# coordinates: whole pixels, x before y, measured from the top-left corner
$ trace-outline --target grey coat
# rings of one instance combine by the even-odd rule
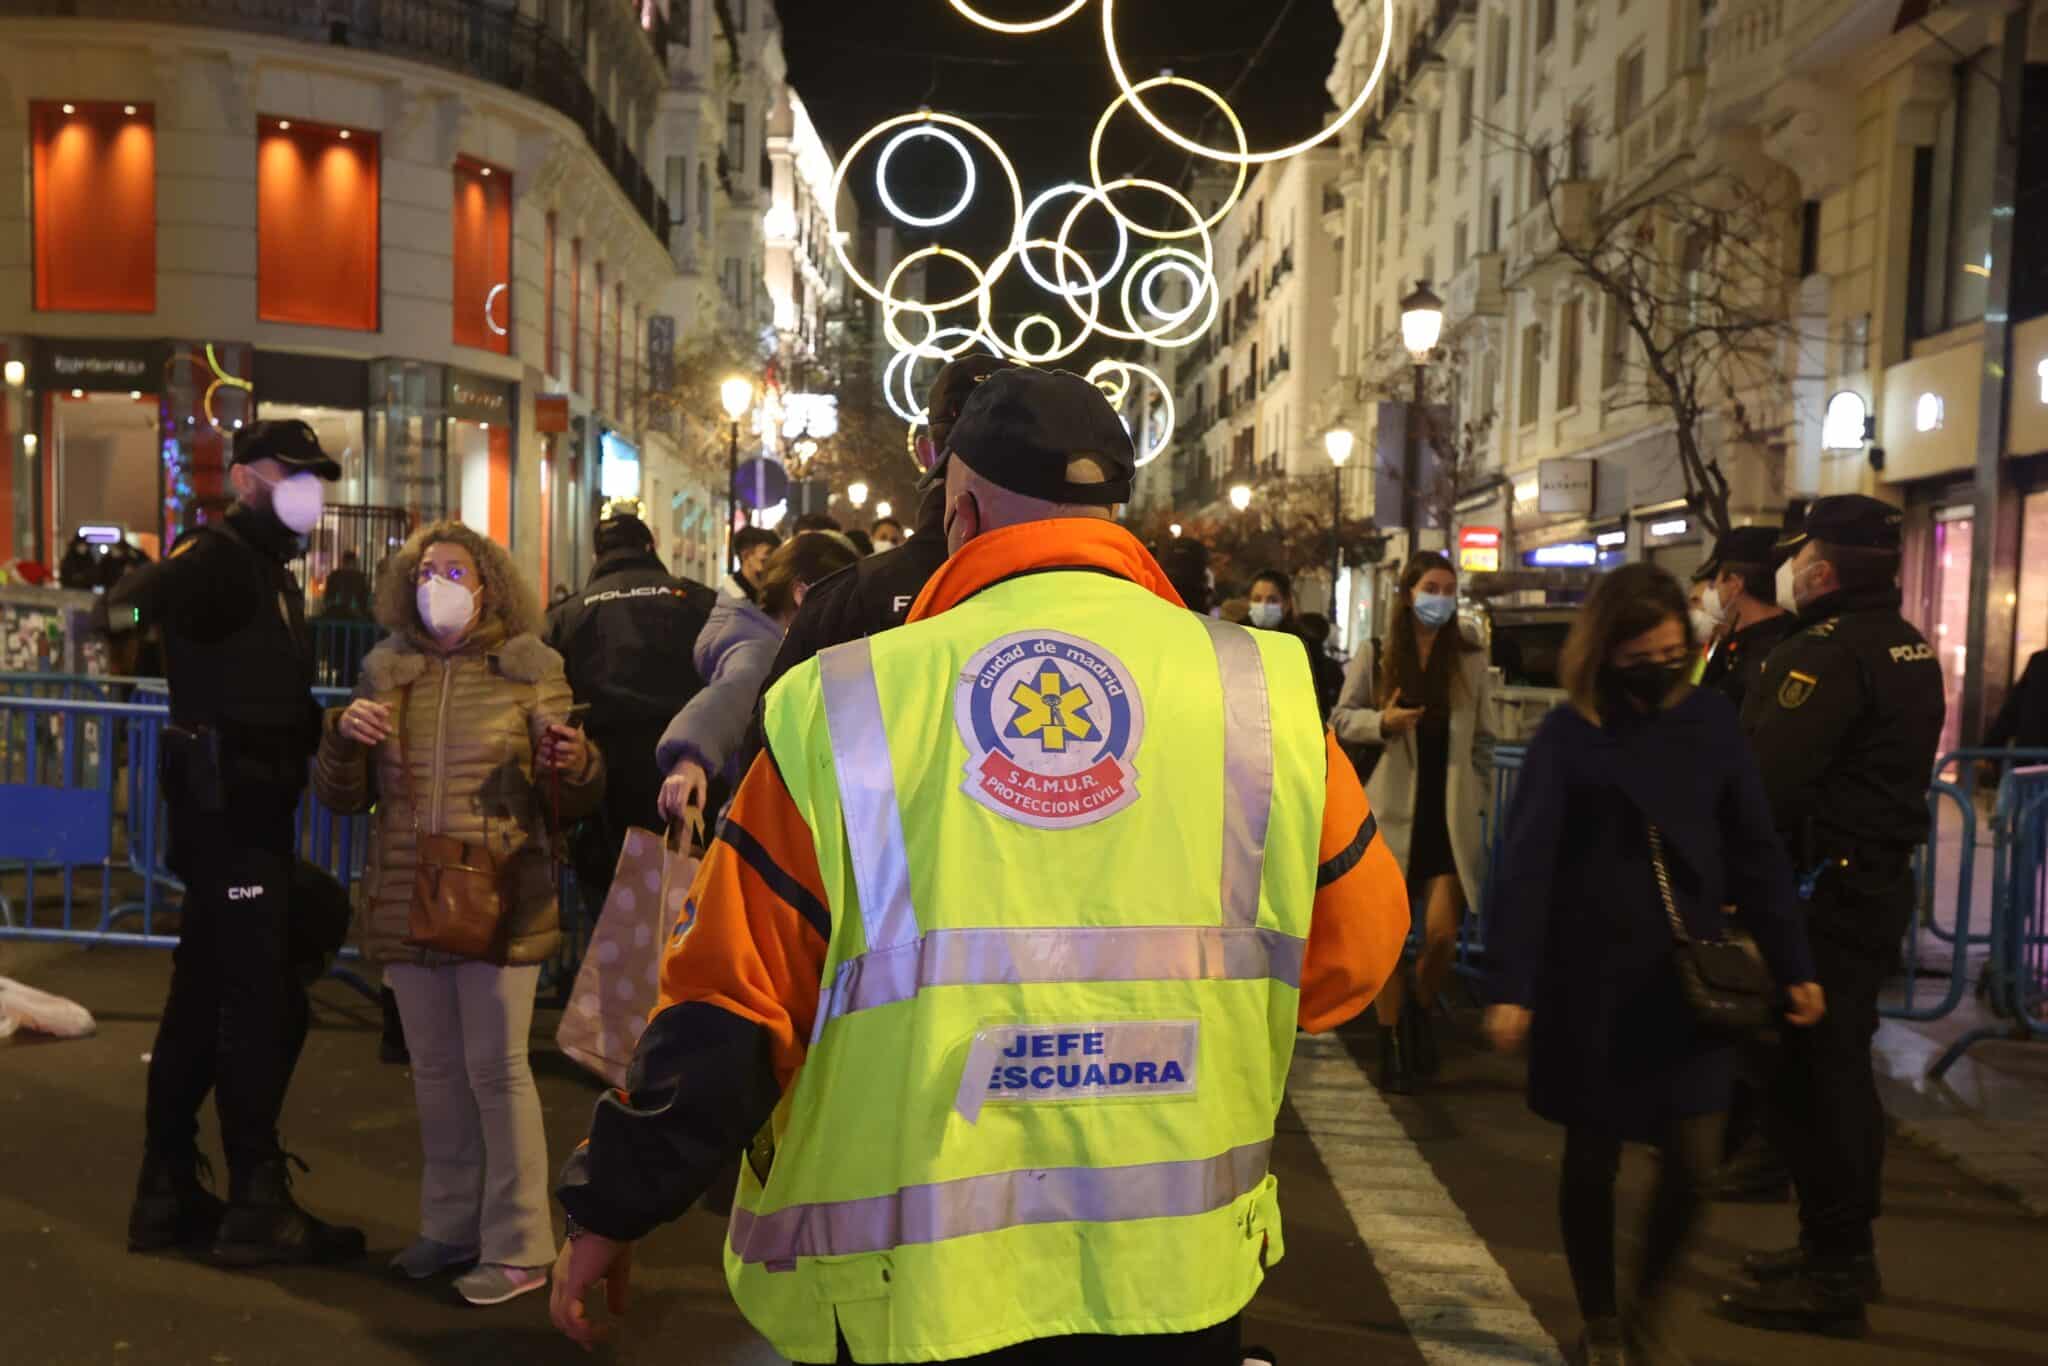
[[[722,591],[699,636],[692,661],[706,685],[672,719],[657,746],[656,761],[662,774],[666,774],[687,757],[701,765],[711,777],[737,781],[737,760],[758,699],[785,632],[777,622],[744,597]]]
[[[1488,863],[1485,834],[1492,801],[1492,757],[1495,740],[1493,681],[1483,650],[1460,655],[1459,675],[1453,688],[1446,795],[1450,843],[1468,902],[1477,905]],[[1368,641],[1353,655],[1330,725],[1339,739],[1350,744],[1382,744],[1385,750],[1366,787],[1368,801],[1391,851],[1406,871],[1418,786],[1416,734],[1384,737],[1376,698],[1379,656],[1376,644]]]

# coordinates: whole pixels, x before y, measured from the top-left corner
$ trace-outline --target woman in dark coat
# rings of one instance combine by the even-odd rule
[[[1572,701],[1547,717],[1530,747],[1508,819],[1486,927],[1495,1001],[1486,1025],[1497,1046],[1512,1049],[1530,1037],[1530,1108],[1567,1129],[1560,1196],[1563,1239],[1586,1329],[1578,1360],[1619,1365],[1628,1361],[1626,1341],[1652,1339],[1656,1298],[1700,1212],[1700,1186],[1714,1169],[1735,1061],[1734,1050],[1694,1028],[1673,964],[1674,938],[1656,886],[1648,832],[1652,821],[1660,828],[1674,898],[1691,937],[1719,938],[1729,904],[1786,990],[1789,1022],[1810,1025],[1822,1010],[1788,859],[1779,845],[1756,767],[1724,697],[1684,685],[1694,648],[1684,593],[1668,572],[1633,564],[1603,578],[1583,608],[1566,645],[1563,672]],[[1619,1317],[1615,1284],[1614,1185],[1622,1142],[1651,1143],[1663,1156],[1629,1323]]]

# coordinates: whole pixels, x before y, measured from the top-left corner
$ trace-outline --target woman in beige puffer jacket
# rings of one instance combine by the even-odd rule
[[[425,1153],[420,1237],[393,1261],[394,1268],[418,1280],[472,1262],[456,1289],[473,1304],[496,1304],[544,1284],[553,1249],[544,1131],[527,1052],[540,964],[557,950],[561,937],[550,833],[594,810],[603,793],[603,757],[566,722],[572,701],[562,659],[535,636],[539,607],[505,550],[459,523],[443,522],[417,532],[380,572],[377,618],[392,632],[366,657],[354,701],[329,713],[314,773],[319,797],[336,811],[376,810],[361,901],[364,947],[396,994],[411,1057]],[[497,954],[473,961],[406,945],[419,831],[482,846],[513,869]]]

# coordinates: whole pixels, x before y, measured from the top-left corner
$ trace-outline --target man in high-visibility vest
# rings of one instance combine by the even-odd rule
[[[1270,1147],[1297,1029],[1327,1030],[1359,1013],[1395,967],[1410,923],[1406,891],[1350,767],[1321,730],[1307,657],[1297,637],[1246,630],[1188,613],[1142,545],[1109,516],[1129,495],[1135,457],[1122,424],[1099,390],[1072,374],[1014,369],[980,384],[952,432],[946,477],[950,555],[899,629],[831,649],[791,672],[766,699],[767,742],[720,829],[662,969],[662,1001],[638,1048],[626,1091],[605,1098],[558,1191],[571,1219],[553,1290],[556,1324],[586,1346],[601,1334],[584,1301],[602,1280],[614,1313],[623,1309],[631,1242],[689,1207],[731,1150],[747,1148],[724,1256],[730,1289],[751,1323],[796,1363],[1034,1362],[1239,1366],[1241,1314],[1283,1246]]]

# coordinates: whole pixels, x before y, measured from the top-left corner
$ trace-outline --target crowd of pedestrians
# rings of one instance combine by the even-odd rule
[[[1284,568],[1259,569],[1224,609],[1207,549],[1177,537],[1150,553],[1113,518],[1132,477],[1130,440],[1098,391],[1072,376],[966,356],[933,384],[925,477],[911,522],[740,529],[716,589],[670,574],[639,517],[604,518],[591,579],[545,611],[504,548],[456,521],[422,527],[369,580],[350,564],[330,577],[385,630],[345,707],[314,708],[302,597],[285,566],[336,469],[304,423],[258,423],[235,442],[235,510],[110,595],[114,630],[163,627],[172,697],[173,858],[189,888],[173,986],[151,1069],[147,1149],[129,1236],[138,1251],[197,1245],[228,1266],[359,1257],[363,1238],[298,1206],[276,1120],[306,1023],[287,910],[326,894],[292,858],[288,818],[307,775],[332,810],[374,813],[356,935],[387,989],[394,1056],[410,1056],[423,1155],[418,1236],[390,1265],[489,1306],[549,1285],[562,1331],[594,1343],[598,1287],[622,1303],[631,1243],[724,1182],[742,1153],[727,1270],[746,1315],[794,1361],[1241,1362],[1240,1319],[1280,1225],[1266,1159],[1295,1029],[1325,1030],[1373,1007],[1381,1090],[1405,1095],[1436,1074],[1465,920],[1485,907],[1485,1036],[1528,1057],[1529,1106],[1564,1130],[1559,1229],[1586,1329],[1575,1358],[1604,1366],[1665,1360],[1676,1338],[1663,1293],[1709,1198],[1798,1198],[1800,1245],[1744,1264],[1757,1284],[1720,1308],[1759,1328],[1855,1334],[1879,1286],[1874,1243],[1884,1135],[1868,1058],[1878,995],[1912,906],[1908,858],[1927,832],[1923,793],[1944,713],[1938,664],[1898,611],[1898,514],[1869,498],[1822,499],[1798,528],[1730,531],[1688,589],[1659,568],[1630,564],[1593,582],[1563,647],[1560,703],[1528,737],[1504,729],[1487,649],[1451,561],[1427,550],[1406,561],[1379,629],[1340,661]],[[556,1186],[569,1237],[556,1255],[542,1115],[527,1055],[540,967],[561,944],[560,863],[598,915],[628,833],[719,813],[627,1085],[606,1097]],[[1615,1172],[1630,1142],[1662,1156],[1629,1294],[1617,1286]],[[211,1193],[193,1119],[211,1088],[228,1147],[228,1201]],[[1528,745],[1503,830],[1491,831],[1498,741]],[[910,1200],[970,1176],[987,1205]],[[870,1257],[894,1257],[901,1276],[845,1293]],[[1135,1161],[1163,1175],[1121,1187],[1095,1178]],[[1008,1155],[963,1157],[960,1119]],[[1048,1258],[1062,1274],[1012,1280],[1002,1269]],[[230,901],[255,936],[216,923]]]

